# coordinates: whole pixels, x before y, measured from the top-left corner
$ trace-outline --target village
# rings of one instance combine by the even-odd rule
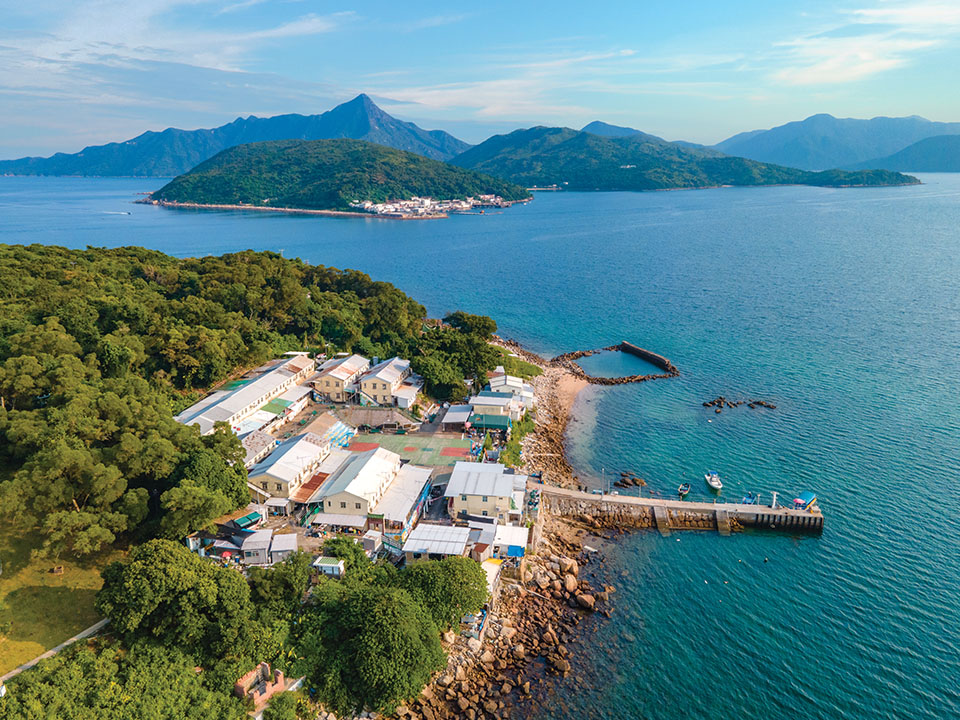
[[[514,203],[497,195],[484,194],[476,197],[468,197],[464,199],[438,200],[428,197],[413,197],[408,200],[398,200],[382,203],[374,203],[370,201],[358,201],[350,203],[350,207],[359,211],[385,217],[444,217],[449,214],[466,213],[478,208],[508,208]]]

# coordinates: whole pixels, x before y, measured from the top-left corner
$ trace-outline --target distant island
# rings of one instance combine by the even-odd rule
[[[359,140],[337,139],[308,141],[289,140],[247,144],[225,150],[172,181],[148,197],[149,201],[168,205],[256,207],[275,210],[299,210],[323,212],[377,212],[377,208],[396,203],[399,208],[395,215],[430,215],[421,211],[435,206],[413,198],[429,198],[435,201],[473,200],[470,204],[457,203],[456,208],[488,204],[505,205],[530,198],[530,193],[519,185],[407,152]],[[435,208],[442,213],[445,205]]]
[[[834,187],[879,186],[916,184],[920,181],[908,175],[882,170],[812,172],[728,156],[716,150],[667,141],[642,133],[600,136],[567,128],[536,127],[493,137],[455,157],[451,163],[532,187],[556,186],[571,190],[649,190],[735,186],[753,186],[789,184]],[[627,131],[618,127],[615,132]]]

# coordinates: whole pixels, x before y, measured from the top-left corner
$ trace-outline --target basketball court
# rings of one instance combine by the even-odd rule
[[[448,466],[452,467],[457,461],[470,459],[471,440],[422,434],[395,435],[391,434],[359,434],[351,441],[349,449],[355,451],[366,451],[380,446],[395,453],[414,464],[418,465],[439,467]]]

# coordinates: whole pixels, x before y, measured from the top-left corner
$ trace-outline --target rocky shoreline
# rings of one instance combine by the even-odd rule
[[[584,540],[593,536],[605,538],[603,525],[589,518],[571,519],[550,517],[538,553],[523,560],[517,577],[503,580],[496,612],[490,614],[483,644],[475,639],[455,638],[451,632],[444,639],[450,653],[448,667],[429,684],[416,700],[398,709],[394,717],[416,720],[507,718],[513,716],[536,717],[539,698],[550,691],[557,680],[569,677],[574,670],[574,645],[582,622],[592,622],[594,614],[610,618],[613,611],[612,599],[617,589],[611,584],[595,587],[585,578],[584,568],[599,555],[583,549]]]

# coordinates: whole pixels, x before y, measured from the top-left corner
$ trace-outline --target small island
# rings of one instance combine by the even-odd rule
[[[334,139],[310,141],[290,140],[246,144],[225,150],[172,181],[148,197],[144,202],[173,207],[260,210],[363,217],[426,218],[444,217],[451,212],[470,212],[473,208],[503,207],[532,198],[528,190],[516,184],[404,151],[358,140]]]

